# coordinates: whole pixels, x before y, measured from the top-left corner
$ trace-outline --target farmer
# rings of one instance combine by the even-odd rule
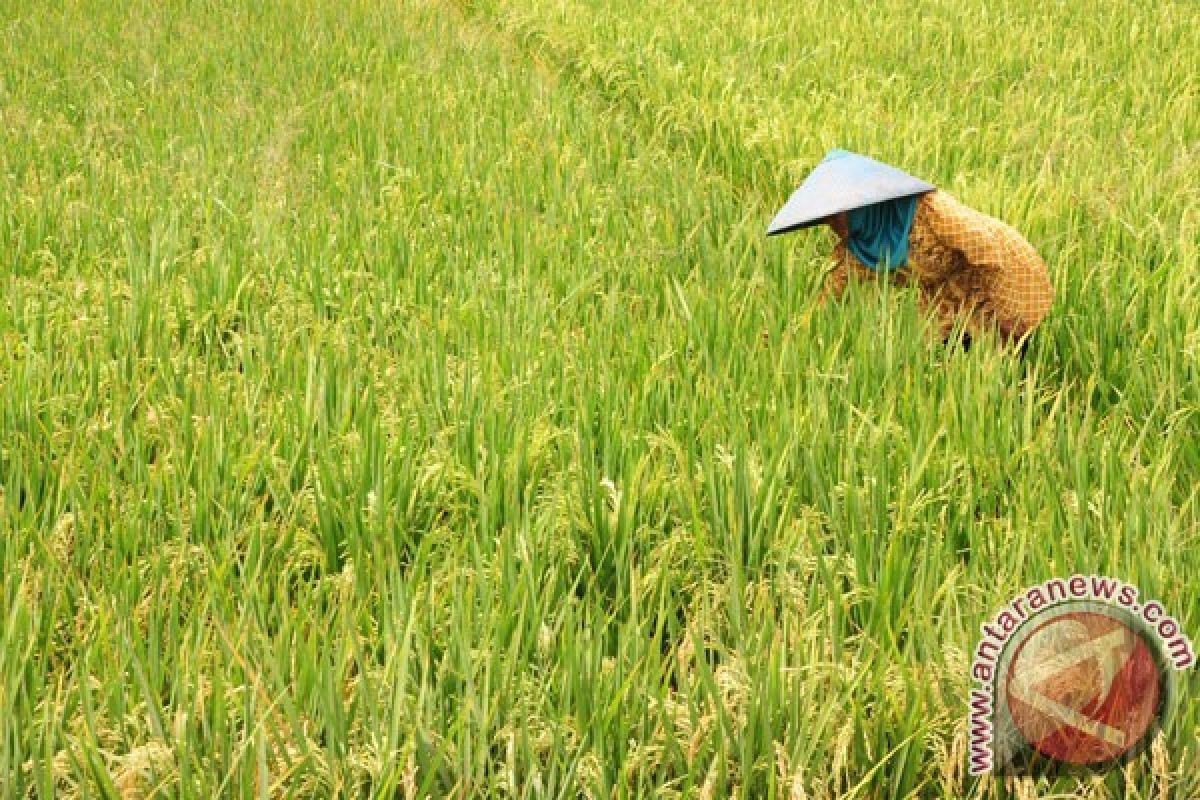
[[[962,325],[964,347],[969,347],[972,336],[990,328],[1005,342],[1024,350],[1029,335],[1048,313],[1055,297],[1046,266],[1034,249],[1013,227],[965,206],[946,193],[895,168],[843,150],[834,150],[818,165],[770,224],[768,236],[827,223],[840,239],[831,256],[836,264],[827,276],[821,300],[841,294],[850,279],[858,280],[883,274],[900,286],[916,286],[920,308],[933,314],[942,340],[947,340],[957,323]]]

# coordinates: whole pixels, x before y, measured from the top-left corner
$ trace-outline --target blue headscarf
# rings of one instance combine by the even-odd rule
[[[914,195],[890,200],[849,211],[847,215],[849,234],[848,247],[858,260],[871,270],[878,270],[882,266],[887,271],[898,269],[907,264],[909,238],[917,205],[918,197]]]
[[[849,236],[847,247],[862,264],[872,270],[879,270],[881,263],[886,271],[895,270],[907,265],[908,241],[917,205],[918,195],[913,195],[881,202],[847,211]],[[845,150],[833,150],[826,156],[825,161],[850,155]]]

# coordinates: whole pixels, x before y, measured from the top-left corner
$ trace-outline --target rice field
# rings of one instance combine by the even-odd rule
[[[1200,797],[1200,717],[1195,670],[1180,677],[1182,703],[1154,752],[1110,773],[999,780],[966,776],[968,664],[983,621],[1026,586],[1079,572],[1118,575],[1164,603],[1193,637],[1200,636],[1200,32],[1193,3],[944,0],[701,4],[670,0],[270,0],[73,0],[0,5],[0,797],[1034,798]],[[818,308],[828,231],[765,239],[768,219],[824,152],[838,145],[891,162],[1016,225],[1047,259],[1059,298],[1023,363],[984,340],[965,355],[934,347],[910,293],[869,285]]]

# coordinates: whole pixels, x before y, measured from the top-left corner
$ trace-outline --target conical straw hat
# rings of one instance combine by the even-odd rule
[[[784,233],[811,226],[832,215],[892,199],[934,191],[936,187],[896,168],[861,155],[842,150],[832,150],[791,196],[772,221],[767,231],[768,235]]]

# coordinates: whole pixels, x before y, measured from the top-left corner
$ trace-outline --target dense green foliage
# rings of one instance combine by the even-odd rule
[[[1160,600],[1200,637],[1200,34],[1193,4],[953,0],[788,4],[554,0],[3,3],[0,56],[0,796],[960,797],[1035,796],[1049,787],[965,778],[967,663],[982,621],[1027,584],[1079,571],[1119,575]],[[815,309],[828,233],[765,240],[764,226],[799,178],[833,145],[870,153],[929,179],[1024,231],[1050,263],[1059,301],[1023,364],[984,341],[967,356],[932,347],[910,294],[868,285]],[[1156,756],[1101,777],[1062,776],[1056,788],[1102,798],[1200,795],[1200,710],[1186,699]]]

